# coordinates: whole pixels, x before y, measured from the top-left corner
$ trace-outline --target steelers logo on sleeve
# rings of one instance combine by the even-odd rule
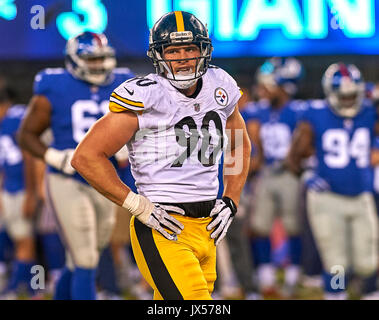
[[[228,103],[228,96],[226,92],[223,88],[217,88],[215,91],[214,96],[217,103],[222,106],[226,106]]]

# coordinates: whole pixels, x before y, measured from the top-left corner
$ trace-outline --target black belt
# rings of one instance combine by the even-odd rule
[[[211,211],[214,207],[216,202],[216,198],[215,200],[204,201],[200,202],[182,203],[159,203],[167,212],[177,214],[181,214],[190,217],[194,218],[198,218],[209,217]]]

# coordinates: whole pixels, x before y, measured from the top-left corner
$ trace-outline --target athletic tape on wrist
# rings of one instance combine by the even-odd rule
[[[147,223],[151,213],[153,212],[154,208],[154,204],[147,199],[147,198],[130,191],[127,196],[123,203],[122,207],[126,208],[132,214],[138,218],[141,222],[146,224]]]

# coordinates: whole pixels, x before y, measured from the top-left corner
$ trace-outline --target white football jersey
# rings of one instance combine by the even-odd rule
[[[153,202],[168,203],[182,203],[204,201],[216,199],[219,187],[218,176],[218,167],[222,152],[227,144],[227,138],[225,132],[226,120],[232,113],[241,95],[240,91],[234,79],[222,69],[211,66],[202,78],[202,88],[196,97],[187,97],[181,93],[165,78],[156,74],[150,74],[145,77],[137,77],[124,82],[112,93],[110,100],[110,112],[122,112],[128,110],[135,111],[138,117],[139,129],[127,145],[132,173],[135,179],[139,194],[145,196]]]

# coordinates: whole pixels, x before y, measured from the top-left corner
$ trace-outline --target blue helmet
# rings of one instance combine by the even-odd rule
[[[262,84],[270,86],[279,86],[283,88],[290,96],[295,95],[298,89],[298,84],[303,77],[304,73],[304,69],[300,61],[294,58],[290,57],[287,58],[283,57],[274,57],[265,61],[263,65],[258,68],[257,75],[257,81]]]
[[[365,94],[365,83],[358,68],[352,64],[347,65],[341,62],[330,65],[325,72],[322,81],[324,93],[332,110],[339,115],[343,117],[354,117],[360,110]]]
[[[95,85],[100,85],[104,83],[116,65],[115,52],[113,48],[109,46],[107,38],[104,34],[98,34],[90,32],[85,32],[75,37],[68,40],[66,46],[65,52],[66,56],[65,61],[66,67],[71,74],[75,77]]]

